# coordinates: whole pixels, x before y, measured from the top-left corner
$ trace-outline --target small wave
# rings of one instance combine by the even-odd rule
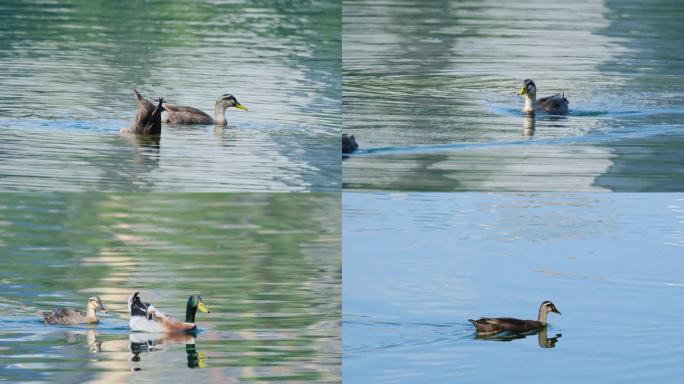
[[[450,152],[490,148],[540,145],[572,145],[583,144],[596,145],[632,139],[642,139],[662,135],[681,135],[683,129],[679,126],[661,125],[634,128],[630,127],[613,129],[609,132],[596,135],[589,134],[578,136],[570,136],[542,139],[525,139],[508,141],[453,143],[428,145],[396,146],[359,149],[348,157],[387,156],[405,154],[433,154],[443,152]]]

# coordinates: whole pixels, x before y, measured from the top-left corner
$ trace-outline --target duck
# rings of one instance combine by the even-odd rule
[[[358,145],[354,136],[355,135],[352,135],[342,134],[342,152],[343,154],[347,154],[352,153],[358,149]]]
[[[161,114],[163,110],[163,98],[159,98],[156,106],[150,101],[144,98],[138,91],[134,89],[137,107],[136,114],[131,124],[128,128],[123,128],[119,131],[122,133],[129,133],[145,135],[161,135]]]
[[[86,307],[86,312],[67,308],[59,308],[53,311],[38,312],[38,316],[42,318],[45,324],[75,325],[80,324],[93,324],[99,321],[96,316],[96,311],[107,312],[99,296],[89,297]]]
[[[525,97],[525,104],[523,110],[523,112],[529,115],[533,115],[536,113],[544,113],[558,115],[567,115],[569,110],[569,102],[565,95],[557,94],[536,100],[536,86],[533,80],[529,79],[525,79],[521,88],[518,92],[518,95]]]
[[[195,316],[198,309],[202,312],[206,313],[210,313],[199,295],[193,295],[189,297],[186,308],[186,314],[185,321],[177,320],[166,314],[161,312],[149,303],[143,303],[139,292],[135,292],[128,298],[128,307],[130,315],[129,326],[132,331],[155,332],[178,332],[193,331],[197,329],[195,321]]]
[[[202,111],[196,108],[166,103],[163,104],[164,110],[162,117],[162,122],[172,124],[184,125],[197,124],[204,124],[202,125],[214,124],[218,126],[226,126],[227,124],[225,113],[228,108],[233,107],[243,110],[248,110],[245,106],[238,102],[234,95],[228,94],[222,94],[216,101],[214,107],[214,118]]]
[[[535,331],[543,329],[547,326],[547,314],[550,312],[561,314],[552,302],[547,300],[542,302],[539,308],[538,316],[538,320],[522,320],[514,318],[481,318],[477,320],[468,319],[474,326],[478,333],[489,334],[494,334],[502,332],[511,332],[518,333]]]

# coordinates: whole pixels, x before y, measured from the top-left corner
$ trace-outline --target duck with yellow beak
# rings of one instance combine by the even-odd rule
[[[197,310],[206,313],[210,313],[199,295],[192,295],[188,300],[186,307],[186,316],[184,322],[173,318],[170,316],[157,310],[154,306],[148,303],[143,303],[138,292],[134,292],[128,300],[128,305],[130,316],[129,325],[132,331],[155,332],[176,332],[193,331],[197,329],[195,318]]]
[[[214,119],[206,113],[194,107],[183,106],[167,103],[162,104],[164,110],[161,118],[163,123],[183,125],[200,124],[205,125],[214,124],[218,126],[226,126],[227,124],[225,113],[227,109],[232,107],[246,111],[248,109],[236,100],[232,94],[224,94],[217,99],[214,108]]]
[[[569,108],[569,100],[560,94],[546,97],[536,100],[536,86],[532,79],[526,79],[518,92],[518,95],[525,97],[525,104],[523,110],[523,112],[529,115],[533,115],[536,113],[543,113],[557,115],[564,115],[568,114]]]

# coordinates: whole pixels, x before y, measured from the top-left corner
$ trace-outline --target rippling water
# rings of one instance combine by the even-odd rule
[[[42,382],[158,382],[172,377],[176,380],[202,382],[255,381],[339,382],[340,371],[340,317],[339,194],[179,194],[78,194],[0,195],[0,252],[3,256],[0,277],[0,380]],[[197,321],[202,331],[195,337],[184,335],[166,336],[129,332],[126,299],[135,290],[161,310],[182,319],[189,294],[200,293],[211,314],[198,313]],[[84,308],[88,297],[99,294],[109,311],[96,326],[48,326],[41,323],[34,313],[62,306]]]
[[[679,191],[683,189],[684,133],[684,49],[681,44],[684,7],[672,1],[600,1],[551,3],[539,0],[523,2],[481,1],[438,1],[394,0],[385,2],[345,0],[343,8],[344,131],[354,134],[363,150],[343,163],[343,183],[346,188],[411,190],[556,190]],[[570,114],[566,117],[539,116],[532,120],[522,116],[523,99],[514,94],[525,78],[534,78],[540,97],[562,92],[570,99]]]
[[[684,245],[684,194],[398,194],[345,193],[343,197],[343,319],[344,382],[474,382],[562,382],[677,382],[682,376],[684,308],[680,299],[684,288],[682,252]],[[478,339],[467,319],[482,316],[509,316],[535,319],[540,302],[552,299],[563,315],[550,315],[548,332],[517,339]]]
[[[0,188],[4,190],[95,190],[128,191],[173,190],[199,191],[270,190],[336,190],[340,187],[339,144],[341,73],[340,3],[335,1],[251,2],[204,1],[200,2],[160,1],[110,3],[39,1],[5,1],[0,6]],[[119,129],[129,125],[135,110],[133,87],[149,98],[163,96],[170,102],[197,107],[211,113],[218,95],[232,93],[250,110],[246,112],[230,109],[228,113],[229,127],[221,130],[206,126],[184,127],[164,126],[160,142],[136,143],[119,136]]]

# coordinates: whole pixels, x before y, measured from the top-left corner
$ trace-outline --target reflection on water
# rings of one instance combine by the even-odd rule
[[[339,190],[339,144],[341,77],[341,3],[328,1],[291,1],[286,4],[239,1],[152,1],[117,4],[116,10],[106,3],[27,2],[12,0],[0,4],[0,129],[0,190],[85,190],[141,191],[158,190],[217,191],[248,190]],[[119,136],[119,129],[129,125],[135,111],[134,87],[151,98],[161,96],[171,103],[192,106],[211,113],[217,96],[232,92],[250,111],[228,110],[228,128],[217,133],[212,126],[177,127],[164,124],[160,147],[150,151]]]
[[[184,345],[187,356],[187,368],[203,368],[207,366],[207,357],[206,353],[198,352],[194,335],[179,333],[149,333],[131,332],[129,336],[130,344],[130,350],[132,354],[130,361],[134,363],[141,363],[143,354],[152,352],[163,351],[168,344],[176,343]],[[136,364],[133,370],[141,370],[140,364]]]
[[[344,48],[343,68],[344,86],[344,131],[355,135],[362,150],[343,162],[343,182],[344,188],[447,191],[458,190],[550,190],[575,191],[586,190],[667,191],[684,189],[682,174],[684,136],[682,132],[684,74],[680,63],[684,55],[678,26],[684,21],[684,10],[668,1],[590,1],[556,4],[535,0],[522,3],[491,0],[472,2],[441,0],[428,2],[413,0],[377,2],[362,0],[345,0],[343,10]],[[522,114],[523,100],[515,93],[525,78],[534,78],[540,97],[564,92],[570,101],[570,114],[562,119],[538,114],[533,121]]]
[[[0,380],[66,382],[157,382],[165,378],[203,382],[250,381],[287,381],[338,382],[340,373],[340,227],[339,194],[325,193],[301,194],[5,194],[0,197],[0,252],[3,256],[0,271]],[[200,294],[212,313],[197,316],[198,332],[186,334],[154,334],[129,331],[127,300],[133,291],[140,291],[144,298],[171,317],[183,319],[189,294]],[[81,309],[88,297],[99,294],[109,311],[98,315],[98,324],[69,326],[43,324],[35,313],[60,307]]]
[[[491,334],[482,334],[476,333],[474,338],[479,340],[498,341],[508,342],[525,338],[529,336],[537,336],[539,346],[542,348],[554,348],[562,335],[559,333],[552,337],[548,337],[548,333],[546,329],[534,331],[524,333],[513,333]]]
[[[503,377],[512,382],[548,382],[548,376],[564,382],[673,382],[682,376],[681,366],[684,308],[681,300],[684,235],[684,194],[529,193],[525,194],[438,193],[343,194],[343,289],[344,377],[346,382],[501,382]],[[549,299],[562,308],[563,315],[550,317],[547,329],[535,334],[498,334],[482,339],[467,320],[483,315],[503,315],[523,319],[533,319],[540,301]],[[653,322],[664,312],[668,320]]]

